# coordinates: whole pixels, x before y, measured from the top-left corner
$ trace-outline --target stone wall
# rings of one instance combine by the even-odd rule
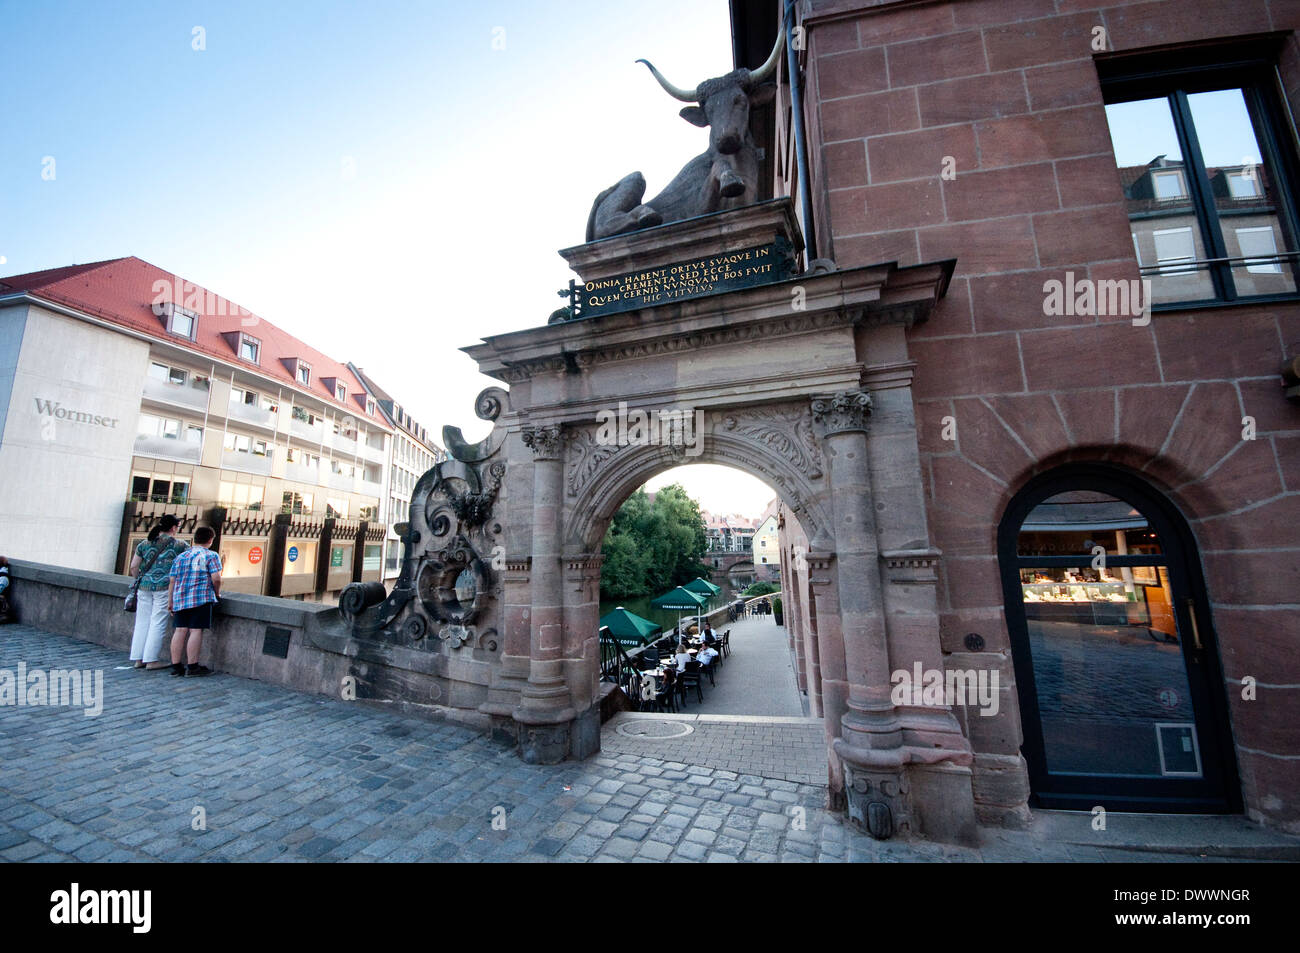
[[[288,689],[401,709],[407,714],[461,721],[487,731],[491,720],[475,710],[477,702],[458,704],[459,683],[445,675],[431,657],[422,662],[405,657],[418,654],[394,647],[387,656],[366,655],[350,637],[336,607],[240,593],[223,594],[215,613],[213,629],[205,636],[201,661],[216,671],[276,684]],[[124,664],[127,660],[136,616],[121,608],[130,583],[126,577],[11,560],[11,600],[20,623],[119,650]]]

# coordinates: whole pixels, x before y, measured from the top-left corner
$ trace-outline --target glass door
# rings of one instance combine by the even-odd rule
[[[1142,486],[1099,473],[1039,481],[1014,501],[1002,528],[1002,569],[1021,705],[1025,752],[1036,800],[1044,807],[1219,812],[1239,810],[1223,693],[1199,576],[1188,558],[1192,543],[1176,513]]]

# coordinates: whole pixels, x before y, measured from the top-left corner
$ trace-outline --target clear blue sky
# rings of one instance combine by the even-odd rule
[[[647,56],[676,84],[687,87],[732,68],[727,0],[424,3],[410,2],[22,2],[0,0],[0,74],[6,113],[0,165],[0,276],[133,254],[208,287],[305,339],[331,356],[363,365],[435,432],[452,422],[476,438],[486,427],[472,415],[473,396],[489,383],[457,349],[488,335],[543,324],[571,274],[555,250],[580,243],[594,194],[634,169],[645,172],[651,196],[707,144],[707,134],[677,117],[679,107],[634,60]],[[41,178],[47,155],[54,160],[54,179]],[[203,27],[203,50],[195,50],[194,27]]]

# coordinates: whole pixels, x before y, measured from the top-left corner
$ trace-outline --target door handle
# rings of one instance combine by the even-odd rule
[[[1199,652],[1203,651],[1203,646],[1199,634],[1199,630],[1196,615],[1196,609],[1194,599],[1188,598],[1186,602],[1187,609],[1190,622],[1192,635],[1195,649]]]

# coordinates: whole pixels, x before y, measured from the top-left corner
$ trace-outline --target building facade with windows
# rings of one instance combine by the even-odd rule
[[[756,578],[758,581],[773,582],[778,580],[780,575],[780,547],[777,512],[779,504],[777,500],[773,500],[759,518],[758,524],[751,541],[751,549]]]
[[[447,452],[431,439],[427,429],[412,418],[406,409],[359,368],[349,363],[349,368],[366,389],[392,429],[391,452],[389,463],[389,483],[383,517],[388,526],[388,535],[384,542],[383,580],[390,585],[401,572],[402,542],[396,526],[408,521],[412,493],[417,482],[433,466],[447,459]]]
[[[24,498],[23,511],[4,515],[0,547],[23,558],[100,571],[124,572],[133,544],[164,511],[178,512],[193,526],[216,519],[227,589],[329,600],[353,577],[379,579],[382,559],[382,519],[392,428],[351,370],[235,304],[136,258],[127,258],[0,279],[0,305],[7,367],[12,367],[0,463],[14,486],[26,482],[21,473],[35,473],[52,492]]]
[[[946,674],[997,673],[1000,703],[993,714],[953,708],[972,749],[971,780],[976,811],[987,822],[1023,824],[1033,807],[1239,813],[1287,830],[1300,830],[1300,608],[1300,542],[1300,411],[1279,373],[1300,355],[1296,110],[1300,105],[1300,6],[1274,0],[1112,0],[1104,5],[1081,0],[815,0],[797,5],[799,110],[783,60],[776,102],[751,114],[771,194],[795,197],[809,251],[833,268],[956,260],[952,280],[928,321],[910,328],[893,378],[866,387],[908,389],[920,443],[910,448],[922,477],[929,537],[881,547],[882,576],[908,576],[911,603],[887,610],[886,649],[891,670],[941,664]],[[783,604],[807,688],[813,689],[827,610],[826,565],[787,509],[780,514]],[[736,66],[756,67],[769,53],[779,18],[777,2],[732,2]],[[934,618],[940,652],[923,660],[908,656],[906,633]],[[880,434],[903,432],[901,422],[880,414],[869,423]],[[797,150],[796,123],[806,135],[805,156]]]

